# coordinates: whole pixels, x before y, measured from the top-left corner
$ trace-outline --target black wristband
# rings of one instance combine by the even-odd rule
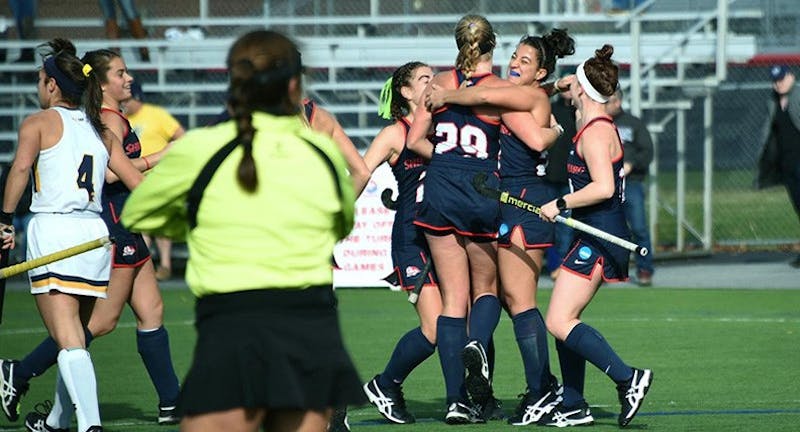
[[[567,205],[565,199],[562,197],[561,197],[556,200],[556,207],[557,207],[559,211],[563,211],[567,209]]]
[[[0,211],[0,224],[8,225],[12,225],[13,223],[13,218],[14,214]]]

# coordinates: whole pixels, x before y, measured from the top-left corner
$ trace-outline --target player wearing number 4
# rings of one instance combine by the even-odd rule
[[[536,295],[545,249],[554,243],[554,227],[531,212],[512,206],[501,206],[500,213],[498,262],[500,279],[500,291],[513,323],[514,332],[524,365],[527,389],[515,414],[509,419],[509,423],[522,426],[536,423],[556,405],[558,397],[558,383],[550,372],[546,326],[536,303]],[[542,37],[525,35],[520,41],[509,63],[509,81],[518,86],[495,88],[479,86],[456,90],[434,90],[425,103],[433,110],[446,103],[455,103],[473,106],[487,104],[528,111],[532,114],[540,127],[548,127],[551,114],[549,97],[542,84],[553,71],[557,59],[574,53],[574,41],[565,30],[556,29]],[[553,200],[556,192],[543,180],[548,162],[547,151],[529,147],[504,127],[500,137],[500,178],[502,189],[539,204]],[[557,80],[556,86],[568,85],[568,80]]]
[[[411,125],[416,104],[433,75],[432,69],[424,63],[410,62],[398,68],[387,82],[381,94],[381,108],[379,113],[383,118],[396,120],[393,124],[383,128],[375,138],[365,154],[364,160],[371,173],[383,162],[389,163],[398,185],[398,194],[396,210],[392,231],[392,261],[400,286],[405,290],[410,291],[419,283],[424,283],[415,306],[421,324],[402,336],[397,343],[390,359],[382,373],[376,376],[363,387],[370,401],[386,419],[394,423],[414,423],[415,417],[407,411],[401,385],[411,371],[434,353],[436,345],[436,321],[441,312],[441,299],[433,268],[428,272],[423,271],[430,255],[423,233],[413,222],[418,200],[422,193],[422,182],[427,164],[423,158],[405,147],[406,136]]]
[[[564,387],[563,401],[547,416],[546,424],[558,426],[573,426],[591,423],[593,419],[582,394],[586,360],[598,367],[616,383],[621,409],[618,422],[621,427],[627,426],[638,411],[652,382],[653,374],[652,370],[632,368],[621,359],[599,332],[580,320],[580,315],[594,296],[603,281],[619,281],[628,279],[629,250],[576,230],[571,250],[564,259],[559,276],[556,280],[546,316],[547,329],[556,337]],[[623,208],[624,192],[623,147],[613,122],[605,110],[605,105],[618,87],[618,68],[611,60],[613,46],[605,45],[577,67],[575,82],[570,87],[573,103],[577,106],[579,121],[582,126],[573,140],[573,146],[567,161],[572,192],[542,206],[541,216],[551,222],[563,210],[572,209],[572,217],[607,232],[626,239],[630,237]]]
[[[557,138],[557,129],[533,127],[530,112],[516,112],[487,106],[471,107],[449,104],[431,114],[423,105],[416,108],[412,126],[407,138],[408,148],[431,160],[424,183],[425,191],[415,223],[423,228],[437,269],[443,301],[443,311],[437,322],[437,342],[445,380],[447,409],[446,422],[452,424],[485,421],[480,411],[492,398],[486,349],[499,320],[501,307],[497,295],[497,231],[499,212],[499,202],[480,195],[471,185],[471,179],[478,173],[484,173],[496,188],[501,122],[530,146],[542,151]],[[463,86],[480,86],[497,87],[514,85],[491,74],[495,35],[490,23],[483,16],[467,15],[460,20],[455,29],[455,37],[459,53],[456,60],[456,69],[437,74],[430,83],[446,89],[453,89]],[[425,138],[432,126],[432,142]]]
[[[125,156],[113,133],[107,130],[99,115],[102,98],[101,78],[93,68],[76,58],[74,45],[67,40],[56,39],[43,46],[51,50],[38,74],[38,94],[41,111],[26,118],[19,129],[19,143],[6,186],[0,230],[11,232],[3,238],[4,253],[15,245],[11,215],[33,172],[34,183],[31,210],[34,214],[28,228],[27,258],[32,259],[107,235],[108,229],[100,216],[105,173],[107,166],[129,187],[135,187],[143,178]],[[79,432],[102,430],[98,406],[95,374],[82,328],[86,326],[97,298],[106,298],[112,254],[106,249],[100,248],[29,271],[31,288],[43,321],[49,332],[58,366],[54,402],[48,423],[65,431],[76,408]],[[4,412],[12,422],[17,419],[19,395],[28,388],[13,381],[14,362],[0,361],[0,395]],[[45,430],[44,418],[39,418],[28,430]]]
[[[136,338],[138,351],[159,396],[157,423],[162,424],[175,424],[181,419],[174,413],[180,387],[172,364],[167,330],[163,325],[163,305],[149,252],[140,234],[133,234],[123,228],[119,221],[121,210],[130,192],[129,184],[119,182],[114,172],[107,172],[105,178],[107,183],[102,194],[103,217],[110,233],[115,239],[107,297],[97,301],[83,335],[88,345],[93,338],[100,337],[114,330],[126,303],[133,309],[137,322]],[[145,171],[158,162],[166,150],[144,157],[139,157],[140,145],[138,138],[125,117],[119,111],[120,103],[130,97],[131,78],[123,60],[115,51],[97,50],[86,53],[83,58],[84,63],[89,64],[101,85],[103,106],[100,114],[104,124],[116,139],[115,150],[128,157],[128,165],[132,165],[139,171]],[[15,389],[15,398],[3,398],[2,405],[7,415],[18,410],[20,396],[27,390],[29,379],[43,374],[56,360],[58,348],[52,338],[47,338],[21,361],[0,361],[0,383]],[[45,422],[50,426],[65,428],[69,421],[69,416],[45,418],[41,413],[31,412],[26,418],[26,426]]]

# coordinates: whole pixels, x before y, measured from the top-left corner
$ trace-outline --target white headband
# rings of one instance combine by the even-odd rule
[[[578,81],[581,85],[588,96],[595,101],[604,104],[608,102],[608,97],[604,96],[592,86],[585,73],[584,69],[584,65],[586,61],[584,61],[577,67],[576,74]]]

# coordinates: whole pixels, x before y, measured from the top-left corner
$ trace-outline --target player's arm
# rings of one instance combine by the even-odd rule
[[[515,111],[532,111],[536,103],[532,96],[534,92],[541,93],[540,91],[528,86],[518,86],[508,82],[501,81],[503,85],[494,87],[481,85],[456,89],[446,89],[433,85],[432,90],[426,101],[429,110],[435,110],[446,104],[453,104],[470,106],[483,105],[489,105]]]
[[[22,123],[18,132],[18,144],[14,159],[9,169],[4,191],[2,209],[4,220],[0,221],[0,232],[9,230],[13,233],[13,214],[28,184],[31,169],[39,153],[41,146],[41,129],[44,120],[41,115],[34,115],[26,118]],[[13,235],[3,235],[3,249],[15,248],[15,240]]]
[[[501,114],[501,118],[504,124],[513,132],[515,136],[521,140],[530,148],[540,152],[544,151],[554,144],[557,139],[563,132],[563,128],[556,123],[550,127],[541,127],[539,121],[528,111],[524,112],[520,111],[506,111]],[[539,114],[543,117],[549,119],[549,103],[546,103],[548,112],[546,117],[544,117],[544,110]],[[543,92],[538,92],[540,97],[546,97]]]
[[[396,123],[382,129],[373,140],[366,152],[364,156],[364,161],[366,166],[370,173],[374,172],[377,167],[382,163],[391,160],[402,151],[402,147],[405,142],[404,129],[400,124]]]
[[[431,159],[434,152],[434,145],[426,138],[431,132],[432,122],[432,111],[427,108],[425,103],[429,93],[436,84],[442,88],[443,81],[451,75],[447,73],[441,73],[434,76],[418,102],[416,110],[414,112],[414,120],[406,137],[406,146],[412,151],[429,160]]]
[[[365,164],[363,159],[353,143],[345,133],[341,125],[331,113],[317,105],[313,121],[311,125],[312,129],[328,134],[336,143],[344,157],[347,163],[348,169],[356,194],[360,194],[366,185],[370,176],[370,172]]]
[[[133,190],[142,181],[143,177],[141,171],[131,162],[133,162],[125,153],[120,141],[114,133],[109,130],[105,130],[103,139],[109,152],[109,160],[106,172],[106,180],[111,176],[117,181],[122,181],[128,189]]]
[[[122,147],[122,141],[127,130],[127,125],[120,116],[114,113],[103,111],[101,114],[101,119],[107,128],[107,132],[109,132],[116,136],[116,142],[124,154],[124,150]],[[143,173],[151,167],[150,156],[146,159],[141,157],[140,158],[130,159],[130,161],[136,169]],[[107,183],[113,183],[118,181],[121,179],[111,170],[107,169],[105,177]]]

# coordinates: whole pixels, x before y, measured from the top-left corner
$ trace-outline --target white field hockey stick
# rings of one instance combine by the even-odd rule
[[[0,269],[0,279],[6,279],[10,277],[27,271],[48,264],[74,256],[97,248],[111,245],[114,241],[108,235],[100,238],[49,254]]]
[[[645,256],[649,254],[649,250],[645,247],[636,244],[574,219],[556,215],[555,221],[566,225],[636,253],[641,256]],[[480,173],[473,177],[472,183],[475,188],[480,194],[490,198],[498,200],[502,203],[512,205],[523,210],[539,215],[541,214],[541,208],[519,197],[513,196],[508,191],[502,191],[486,186],[486,174]]]

